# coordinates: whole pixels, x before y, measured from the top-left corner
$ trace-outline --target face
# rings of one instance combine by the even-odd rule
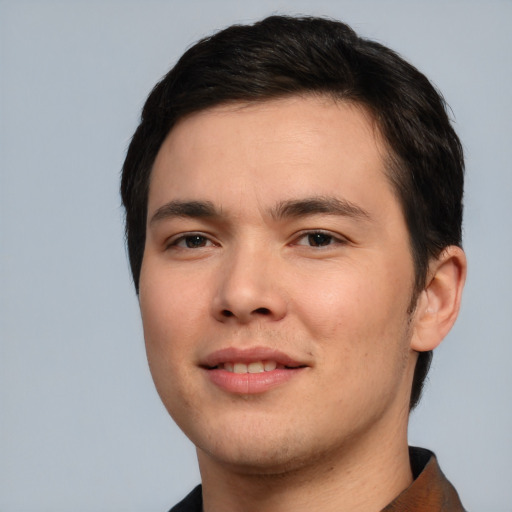
[[[415,321],[408,313],[414,281],[414,272],[405,220],[384,171],[385,149],[368,114],[360,107],[324,98],[296,97],[248,105],[226,105],[197,113],[179,122],[166,139],[155,161],[150,184],[146,243],[140,281],[140,300],[149,365],[159,394],[172,417],[197,446],[201,463],[218,462],[255,472],[278,471],[296,467],[320,458],[356,449],[373,449],[406,428],[409,396],[415,359],[410,343]]]

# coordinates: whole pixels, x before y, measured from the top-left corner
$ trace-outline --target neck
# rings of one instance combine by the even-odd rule
[[[361,512],[381,510],[412,482],[407,443],[407,418],[393,429],[384,429],[388,435],[374,431],[359,443],[352,441],[335,452],[326,454],[312,462],[290,469],[275,471],[267,469],[264,473],[232,466],[211,458],[207,453],[197,450],[203,485],[204,512],[268,512],[289,512],[304,512],[314,510],[343,512],[357,510]]]

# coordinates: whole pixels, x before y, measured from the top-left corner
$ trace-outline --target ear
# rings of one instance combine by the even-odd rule
[[[466,257],[462,249],[456,246],[449,246],[442,252],[438,258],[430,262],[426,286],[418,298],[414,318],[414,329],[411,341],[411,348],[419,352],[430,351],[437,347],[452,327],[458,315],[463,287],[465,282],[467,267]]]

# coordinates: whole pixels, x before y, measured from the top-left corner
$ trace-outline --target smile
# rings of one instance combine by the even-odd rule
[[[245,395],[263,393],[284,384],[310,366],[299,362],[280,352],[260,347],[250,349],[242,350],[231,348],[221,350],[209,355],[201,366],[206,372],[205,376],[217,387],[228,393],[241,394]]]
[[[253,374],[274,371],[272,370],[292,369],[300,366],[286,366],[275,361],[255,361],[250,363],[236,362],[228,362],[222,363],[211,369],[222,369],[226,371],[238,374],[250,373]]]
[[[296,368],[309,365],[304,361],[299,361],[282,352],[265,347],[259,347],[255,347],[242,349],[231,347],[219,350],[209,354],[202,360],[200,364],[207,369],[221,369],[229,372],[240,373],[260,373],[264,371],[272,371],[276,369]]]

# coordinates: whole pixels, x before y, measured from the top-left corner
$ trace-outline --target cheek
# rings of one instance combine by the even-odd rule
[[[148,265],[142,269],[139,299],[145,334],[149,342],[163,348],[168,345],[170,340],[179,345],[187,333],[191,333],[201,325],[201,319],[205,319],[205,308],[207,311],[207,286],[202,280],[173,270],[164,265],[159,268],[153,268]]]
[[[158,391],[164,403],[168,408],[172,408],[173,396],[180,393],[184,399],[186,394],[180,388],[184,378],[184,372],[190,372],[189,364],[193,358],[194,340],[201,336],[200,331],[205,321],[205,289],[198,289],[199,283],[184,278],[182,273],[173,272],[165,266],[156,267],[144,266],[141,275],[139,299],[148,361],[152,376]]]
[[[191,369],[190,362],[193,358],[194,343],[192,341],[199,336],[198,331],[201,326],[201,317],[204,325],[204,313],[201,314],[200,293],[195,291],[189,280],[163,269],[157,271],[147,270],[143,268],[141,276],[139,298],[147,357],[152,377],[159,395],[166,408],[178,424],[182,415],[189,415],[193,413],[191,404],[196,392],[191,384],[195,381],[190,375]]]
[[[315,359],[318,364],[317,385],[330,405],[328,409],[339,418],[333,424],[341,424],[352,414],[351,422],[364,422],[367,414],[381,415],[388,405],[405,389],[407,381],[407,363],[409,355],[409,337],[407,309],[409,298],[406,286],[395,287],[392,278],[383,274],[364,271],[360,273],[351,272],[349,277],[338,272],[337,277],[309,282],[309,298],[296,307],[302,308],[297,314],[307,331],[307,336],[314,341]]]
[[[318,347],[326,358],[338,357],[344,359],[349,358],[359,365],[359,361],[365,366],[384,363],[390,359],[389,353],[395,353],[401,362],[403,357],[402,351],[406,350],[407,308],[409,304],[412,279],[402,271],[402,275],[397,278],[397,273],[392,272],[388,266],[346,266],[323,273],[304,272],[296,282],[300,282],[300,288],[291,289],[290,296],[303,298],[299,301],[293,301],[297,316],[302,322],[310,337],[318,342]]]

